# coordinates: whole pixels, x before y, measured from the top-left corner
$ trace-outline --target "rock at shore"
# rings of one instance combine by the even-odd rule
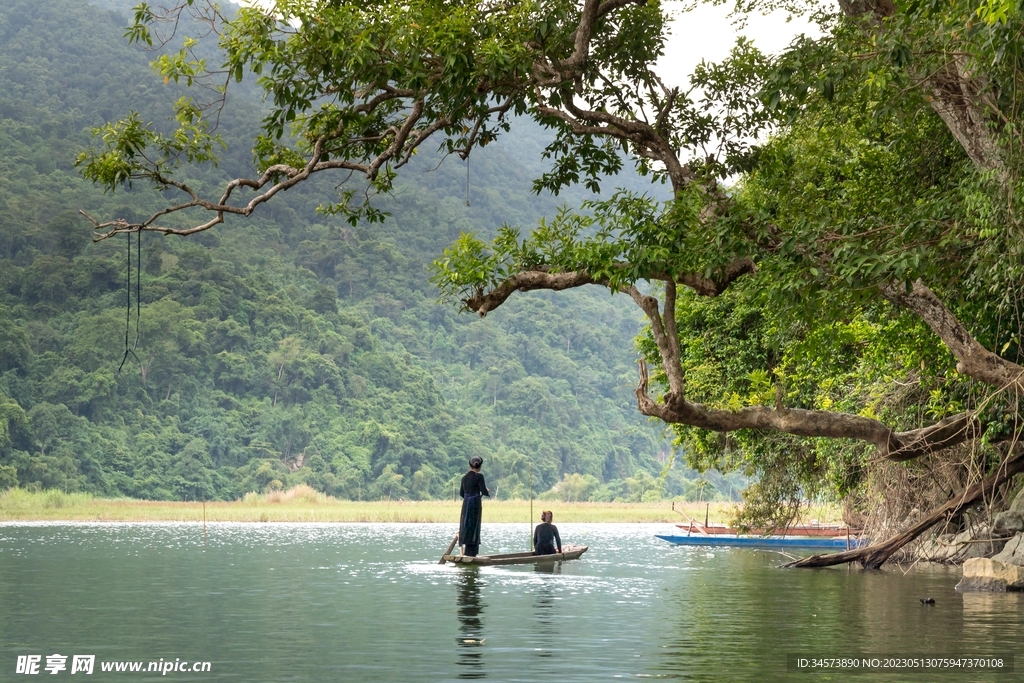
[[[990,558],[973,558],[965,561],[963,565],[963,578],[956,586],[956,590],[963,592],[980,591],[996,592],[1017,591],[1024,590],[1024,567],[1013,564],[1009,564]]]
[[[1007,510],[1001,512],[995,515],[993,519],[993,535],[1007,535],[1024,531],[1024,488],[1014,498]]]
[[[1007,564],[1020,566],[1024,566],[1024,533],[1018,533],[1012,539],[1007,542],[1002,551],[992,557],[992,559]]]
[[[1018,512],[1014,510],[1006,510],[996,514],[993,519],[993,533],[997,535],[1002,535],[1016,533],[1024,531],[1024,517]]]
[[[966,530],[957,535],[945,534],[923,542],[916,552],[917,558],[926,561],[946,563],[957,563],[972,558],[990,556],[1003,548],[1003,541],[988,541],[989,535],[987,530],[983,527],[976,530]]]

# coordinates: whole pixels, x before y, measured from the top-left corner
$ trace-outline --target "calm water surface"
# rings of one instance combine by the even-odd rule
[[[1024,642],[1024,612],[1021,594],[956,594],[957,570],[919,567],[910,571],[780,570],[781,556],[772,552],[675,547],[652,537],[668,525],[559,525],[564,540],[591,546],[582,560],[549,567],[459,568],[435,564],[456,529],[452,525],[210,524],[204,546],[201,525],[185,524],[0,524],[0,681],[26,679],[15,674],[17,655],[92,654],[100,661],[210,660],[209,674],[102,673],[98,668],[89,680],[358,681],[405,683],[467,679],[558,683],[647,678],[693,681],[849,681],[850,675],[787,672],[787,654],[1006,655]],[[938,672],[858,675],[864,681],[1024,681],[1024,658],[1017,673]],[[527,525],[484,525],[484,552],[522,550],[528,541]],[[934,607],[919,603],[925,595],[936,598]]]

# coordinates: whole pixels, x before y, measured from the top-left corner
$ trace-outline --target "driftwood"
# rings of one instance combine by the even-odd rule
[[[983,498],[990,495],[1001,485],[1017,474],[1024,471],[1024,454],[1019,454],[1000,465],[996,472],[980,482],[965,489],[960,496],[953,498],[921,521],[899,534],[881,543],[864,548],[826,555],[816,555],[788,563],[785,567],[825,567],[854,562],[858,562],[866,569],[877,569],[883,564],[897,551],[914,540],[938,522],[951,518]]]

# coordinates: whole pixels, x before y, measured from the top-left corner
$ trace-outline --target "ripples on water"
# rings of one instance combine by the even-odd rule
[[[872,654],[1010,654],[1024,635],[1021,595],[955,594],[957,570],[938,568],[875,572],[838,569],[815,571],[779,570],[783,557],[769,552],[674,547],[652,537],[667,528],[654,525],[558,525],[566,542],[590,545],[582,560],[559,565],[468,568],[437,565],[437,559],[456,529],[451,525],[284,524],[208,524],[205,545],[200,524],[0,524],[0,680],[11,679],[18,654],[95,654],[99,660],[211,660],[211,674],[167,674],[179,680],[420,682],[458,680],[585,682],[637,677],[705,681],[844,680],[786,670],[787,654],[801,652],[832,656]],[[528,525],[484,525],[484,552],[513,552],[528,545]],[[869,675],[870,680],[1024,680],[1024,675],[956,674]],[[107,679],[156,680],[150,674],[106,674]],[[935,606],[922,606],[918,597],[935,597]]]

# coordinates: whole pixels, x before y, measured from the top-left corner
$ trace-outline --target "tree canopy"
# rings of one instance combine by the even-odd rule
[[[89,144],[89,130],[116,116],[127,101],[143,120],[163,127],[186,90],[151,73],[153,54],[122,41],[126,2],[107,0],[115,15],[80,0],[18,0],[0,5],[0,176],[6,190],[0,201],[0,490],[15,485],[154,499],[234,499],[253,491],[305,483],[334,496],[356,499],[449,497],[471,454],[485,456],[489,484],[500,499],[528,496],[531,463],[535,493],[569,481],[556,495],[603,500],[732,495],[744,478],[706,477],[676,466],[654,485],[670,449],[631,403],[631,347],[638,316],[622,301],[595,290],[512,302],[499,317],[478,322],[437,301],[426,267],[461,230],[492,234],[504,219],[530,224],[565,199],[577,203],[589,193],[568,187],[561,198],[530,197],[531,179],[544,171],[540,155],[549,138],[539,126],[518,119],[513,138],[496,140],[473,156],[467,207],[465,163],[445,163],[428,148],[411,160],[379,207],[392,213],[387,223],[350,226],[343,218],[315,212],[334,184],[317,177],[274,199],[251,217],[181,239],[132,234],[129,339],[125,359],[127,235],[90,244],[88,222],[70,208],[134,219],[159,211],[167,197],[142,186],[105,194],[75,173],[73,153]],[[227,145],[217,164],[180,169],[198,187],[212,187],[249,168],[248,137],[264,109],[245,78],[219,115],[219,133]],[[644,181],[626,173],[618,181],[639,189]]]
[[[194,99],[179,101],[177,131],[160,135],[130,117],[103,130],[101,145],[79,158],[86,177],[111,188],[146,179],[185,198],[141,220],[95,220],[98,238],[135,230],[187,234],[206,230],[231,214],[248,215],[272,197],[321,173],[344,171],[359,181],[321,209],[358,221],[383,218],[371,195],[391,190],[397,173],[429,139],[463,160],[507,130],[509,113],[532,117],[555,133],[543,154],[550,164],[533,189],[557,193],[578,183],[593,188],[630,159],[652,181],[669,187],[669,201],[628,189],[555,212],[529,231],[511,221],[491,240],[463,233],[434,264],[434,284],[463,308],[486,316],[518,292],[600,286],[629,296],[648,319],[637,398],[640,411],[674,426],[696,466],[742,466],[760,475],[748,509],[771,517],[810,489],[849,493],[889,463],[956,461],[956,487],[932,486],[941,503],[998,465],[1007,477],[1020,470],[1018,394],[1024,374],[1020,359],[1019,131],[1022,17],[1016,5],[998,0],[894,3],[889,0],[781,4],[818,22],[820,36],[800,36],[780,55],[765,55],[741,39],[725,62],[698,66],[686,87],[670,85],[657,73],[670,19],[657,0],[351,3],[340,0],[278,0],[220,24],[224,73],[240,80],[254,72],[272,108],[256,133],[253,153],[258,175],[233,180],[209,196],[173,175],[182,160],[206,161],[215,150],[211,119]],[[195,80],[215,75],[185,52],[157,63],[165,78]],[[130,37],[149,43],[161,17],[140,5]],[[742,2],[737,13],[779,7],[776,3]],[[171,13],[197,7],[189,0]]]

